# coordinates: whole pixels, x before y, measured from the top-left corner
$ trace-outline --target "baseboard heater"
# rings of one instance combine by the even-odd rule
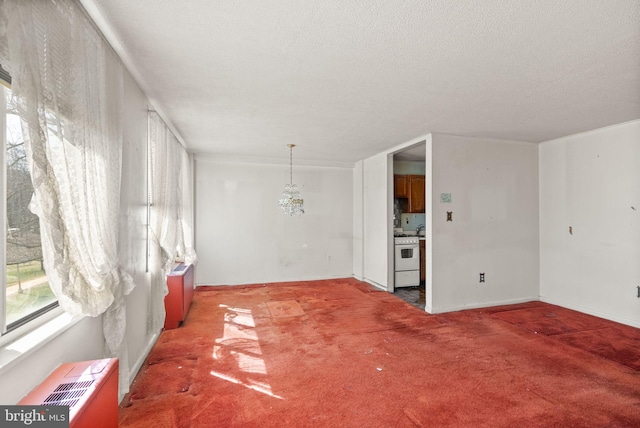
[[[69,414],[70,428],[114,428],[118,426],[118,360],[114,358],[62,364],[38,386],[20,401],[17,405],[69,406]]]
[[[164,326],[164,330],[177,328],[185,319],[189,309],[194,293],[194,269],[193,265],[178,264],[167,277],[168,294],[166,295],[164,300],[166,315]]]

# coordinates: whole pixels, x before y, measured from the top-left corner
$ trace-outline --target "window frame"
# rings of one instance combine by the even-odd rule
[[[2,96],[2,106],[0,110],[0,128],[1,126],[3,148],[0,152],[0,157],[2,180],[2,186],[0,198],[0,220],[3,226],[0,235],[0,260],[2,263],[2,282],[3,292],[0,298],[0,344],[4,343],[7,336],[12,337],[19,337],[49,321],[54,317],[59,315],[63,312],[59,305],[58,299],[50,303],[45,306],[34,311],[23,317],[9,323],[7,323],[7,304],[6,281],[7,268],[6,264],[7,214],[7,204],[6,200],[7,194],[6,137],[6,116],[7,114],[5,93],[6,89],[11,89],[11,76],[0,64],[0,88]]]

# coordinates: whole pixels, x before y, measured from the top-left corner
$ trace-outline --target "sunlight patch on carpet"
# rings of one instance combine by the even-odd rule
[[[278,399],[284,399],[272,393],[270,384],[264,381],[267,377],[267,371],[255,326],[254,318],[250,309],[220,304],[219,307],[225,310],[223,317],[224,321],[223,336],[215,339],[213,348],[212,357],[222,367],[232,367],[234,372],[243,374],[241,379],[219,371],[210,371],[211,375],[222,380],[241,386]]]
[[[256,391],[274,398],[280,399],[284,399],[284,398],[273,393],[271,389],[270,385],[262,383],[256,382],[246,383],[240,380],[224,374],[219,372],[211,371],[210,374],[218,378],[235,384],[240,385],[252,390]]]
[[[296,300],[288,300],[286,301],[282,301],[266,302],[266,305],[273,318],[277,318],[290,317],[304,315],[305,313],[299,305]]]

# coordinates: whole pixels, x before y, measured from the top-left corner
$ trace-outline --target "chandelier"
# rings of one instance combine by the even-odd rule
[[[296,144],[288,144],[290,151],[290,182],[286,184],[283,192],[282,197],[279,201],[279,206],[284,212],[290,216],[297,214],[299,215],[304,213],[303,200],[300,196],[297,184],[293,184],[292,175],[292,151]]]

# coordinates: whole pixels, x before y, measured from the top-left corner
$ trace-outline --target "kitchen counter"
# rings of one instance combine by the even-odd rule
[[[417,237],[421,240],[427,239],[425,235],[417,235],[414,233],[412,233],[408,232],[410,233],[405,233],[397,234],[399,233],[394,233],[394,237]]]

